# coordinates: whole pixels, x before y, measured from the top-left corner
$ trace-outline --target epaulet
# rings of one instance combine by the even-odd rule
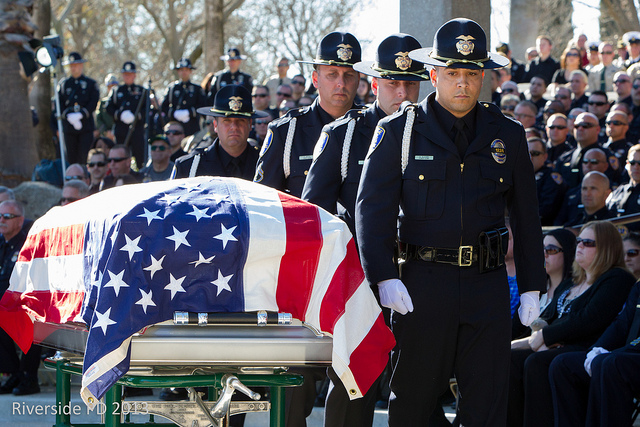
[[[357,109],[353,109],[348,111],[343,117],[338,119],[338,120],[355,118],[357,119],[363,116],[367,110],[364,108],[359,108]]]
[[[412,103],[409,101],[404,101],[400,106],[398,110],[390,116],[400,116],[405,114],[410,110],[414,110],[414,111],[418,108],[418,104]]]
[[[309,106],[299,107],[290,110],[283,116],[279,118],[275,119],[270,123],[270,127],[279,127],[286,124],[290,122],[292,118],[296,118],[302,116],[306,114],[310,111]]]
[[[494,114],[498,114],[502,115],[502,113],[499,107],[495,104],[488,102],[480,102],[480,105],[485,108],[491,113]]]

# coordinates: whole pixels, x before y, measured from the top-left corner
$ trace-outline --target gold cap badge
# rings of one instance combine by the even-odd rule
[[[459,40],[456,44],[456,47],[459,53],[466,56],[472,53],[474,48],[474,43],[470,40],[475,40],[474,36],[466,36],[462,35],[456,38]]]
[[[238,96],[233,96],[229,98],[229,106],[232,111],[240,111],[242,107],[242,97]]]
[[[395,60],[396,67],[400,70],[405,71],[411,67],[412,61],[408,56],[409,52],[398,52],[394,55],[398,56]]]
[[[338,58],[342,60],[343,61],[348,61],[352,56],[352,49],[351,51],[352,46],[348,44],[339,44],[338,47],[337,54]]]

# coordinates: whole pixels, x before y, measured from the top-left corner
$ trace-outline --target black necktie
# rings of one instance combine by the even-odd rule
[[[240,159],[236,157],[235,157],[231,159],[230,168],[230,176],[233,177],[242,177],[242,171],[240,165]]]
[[[464,154],[465,154],[469,144],[466,134],[464,130],[466,125],[462,119],[457,119],[454,124],[454,128],[456,129],[457,133],[456,133],[454,142],[459,152],[460,158],[464,158]]]

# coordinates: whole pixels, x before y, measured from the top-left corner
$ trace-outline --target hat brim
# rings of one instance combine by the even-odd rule
[[[227,61],[225,60],[234,59],[246,60],[247,58],[247,56],[245,55],[241,55],[233,57],[231,57],[228,55],[224,55],[220,57],[220,60]]]
[[[389,71],[383,75],[381,74],[385,71],[379,71],[374,69],[375,61],[362,61],[353,65],[354,70],[366,75],[378,78],[391,80],[412,81],[426,81],[430,80],[429,74],[427,68],[421,73],[417,72],[413,73],[399,73],[395,71]]]
[[[129,70],[121,69],[120,72],[123,73],[132,73],[137,74],[137,70]]]
[[[176,71],[183,68],[187,68],[192,70],[196,70],[197,68],[192,66],[188,67],[177,67],[177,66],[173,68],[173,70],[177,70]]]
[[[61,64],[64,66],[73,64],[84,63],[88,62],[89,61],[85,59],[81,59],[81,60],[70,61],[66,61]]]
[[[349,67],[353,68],[354,64],[350,63],[333,61],[326,61],[314,59],[313,61],[309,61],[299,60],[295,61],[298,63],[310,64],[319,65],[338,66],[345,67]]]
[[[419,61],[427,65],[442,67],[476,69],[480,70],[502,68],[509,64],[509,59],[499,54],[488,52],[488,60],[480,62],[456,62],[455,60],[448,66],[447,62],[436,59],[430,56],[434,48],[421,48],[410,52],[409,56],[411,59]]]
[[[257,112],[248,113],[239,112],[225,111],[213,110],[213,106],[208,106],[196,109],[197,113],[203,115],[207,116],[220,117],[243,118],[250,119],[266,117],[268,115],[263,115],[263,113]]]

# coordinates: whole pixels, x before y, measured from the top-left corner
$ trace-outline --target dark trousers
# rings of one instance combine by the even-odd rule
[[[66,157],[70,165],[71,164],[77,163],[84,165],[87,160],[87,156],[93,141],[93,131],[80,133],[72,132],[65,132],[64,134],[66,153]]]
[[[2,329],[0,329],[0,372],[12,374],[23,374],[36,379],[40,361],[42,347],[34,344],[30,348],[28,352],[19,357],[17,353],[16,346],[12,338]]]
[[[414,304],[414,311],[405,315],[393,314],[392,323],[397,346],[392,355],[391,397],[389,404],[389,426],[426,426],[442,393],[448,389],[451,375],[456,375],[460,391],[459,418],[461,426],[500,426],[506,423],[507,392],[511,327],[509,288],[504,268],[483,274],[478,273],[477,266],[463,268],[446,264],[410,261],[404,264],[401,275]]]
[[[564,353],[554,359],[550,366],[549,376],[551,388],[554,411],[554,421],[556,426],[571,427],[576,426],[585,427],[589,389],[591,378],[584,369],[584,363],[587,352],[585,351]]]
[[[128,146],[130,147],[132,154],[136,158],[136,163],[139,169],[145,166],[147,155],[147,145],[144,140],[144,128],[143,124],[137,124],[128,142]],[[121,122],[116,122],[114,133],[117,144],[124,144],[130,127]]]

